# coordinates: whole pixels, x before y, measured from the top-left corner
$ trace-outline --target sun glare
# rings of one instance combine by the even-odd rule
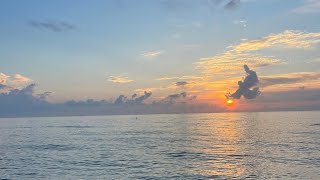
[[[227,99],[227,105],[232,105],[233,104],[233,100],[229,99],[228,101]]]

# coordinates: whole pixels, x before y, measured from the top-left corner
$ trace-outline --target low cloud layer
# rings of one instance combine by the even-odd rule
[[[46,92],[38,94],[34,94],[35,84],[31,84],[21,89],[12,89],[7,93],[0,93],[0,117],[40,116],[68,116],[91,115],[106,115],[129,114],[144,114],[179,113],[197,113],[220,112],[228,111],[225,107],[217,105],[209,104],[198,102],[196,95],[190,95],[186,92],[171,94],[162,99],[148,103],[144,102],[153,94],[150,92],[145,92],[141,95],[134,94],[130,96],[121,95],[114,100],[96,100],[90,99],[82,101],[75,101],[73,100],[61,103],[50,103],[45,99],[53,92]],[[257,107],[252,107],[249,102],[249,108],[242,106],[234,111],[288,110],[299,110],[316,109],[320,107],[320,89],[312,89],[298,88],[294,91],[266,93],[262,95],[258,102]],[[242,83],[247,87],[250,87],[256,80],[248,68],[248,75]],[[291,102],[295,107],[288,106],[287,104],[279,103],[279,97],[282,102]],[[0,84],[0,89],[6,88],[8,86]],[[275,108],[274,103],[278,103],[276,110]],[[247,93],[241,94],[246,97]],[[252,97],[250,93],[249,98]]]
[[[160,101],[161,103],[176,104],[182,104],[186,103],[191,102],[197,98],[196,96],[192,95],[188,95],[187,92],[180,92],[182,93],[172,94],[168,95],[167,97]]]
[[[147,92],[145,91],[143,95],[139,96],[135,93],[131,96],[131,99],[130,99],[124,95],[122,95],[118,96],[114,103],[116,105],[133,104],[143,104],[145,100],[147,100],[152,94],[152,92]]]
[[[238,84],[239,86],[236,92],[232,94],[228,94],[226,95],[228,99],[231,98],[236,99],[240,99],[242,96],[247,99],[253,99],[260,95],[259,87],[256,87],[259,82],[258,76],[257,75],[255,71],[248,69],[250,68],[246,65],[244,65],[244,69],[247,75],[243,81],[238,81]]]
[[[17,116],[22,115],[26,115],[33,114],[35,111],[40,112],[45,112],[47,108],[48,108],[50,104],[42,98],[37,97],[33,95],[35,86],[35,84],[31,84],[21,89],[12,89],[12,87],[8,93],[0,93],[0,105],[1,109],[0,112],[0,116],[9,116],[13,115]]]

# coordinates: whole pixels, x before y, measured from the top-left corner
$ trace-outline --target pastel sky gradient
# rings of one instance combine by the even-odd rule
[[[171,94],[186,92],[191,96],[196,96],[198,102],[212,104],[224,104],[226,93],[237,89],[237,82],[245,76],[242,65],[246,64],[257,73],[260,79],[261,96],[253,100],[240,99],[234,108],[247,109],[268,107],[287,106],[320,106],[320,1],[316,0],[136,0],[70,0],[66,1],[62,0],[49,1],[37,0],[20,1],[16,0],[2,0],[0,4],[0,75],[1,83],[15,88],[21,88],[31,83],[36,83],[35,94],[50,92],[48,102],[62,102],[70,100],[103,99],[114,99],[121,94],[128,96],[134,94],[143,95],[144,91],[151,91],[152,95],[146,102],[161,100]]]

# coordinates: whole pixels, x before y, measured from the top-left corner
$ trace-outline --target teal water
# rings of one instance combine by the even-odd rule
[[[171,115],[108,116],[92,117],[69,117],[0,119],[0,179],[233,179],[277,179],[320,179],[320,112],[261,112],[259,113],[228,113],[206,114]]]

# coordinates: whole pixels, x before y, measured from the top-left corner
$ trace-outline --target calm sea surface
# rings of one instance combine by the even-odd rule
[[[262,113],[229,113],[207,114],[173,115],[106,116],[90,117],[21,118],[0,119],[0,179],[233,179],[242,179],[246,178],[257,179],[320,179],[320,112],[264,112]]]

